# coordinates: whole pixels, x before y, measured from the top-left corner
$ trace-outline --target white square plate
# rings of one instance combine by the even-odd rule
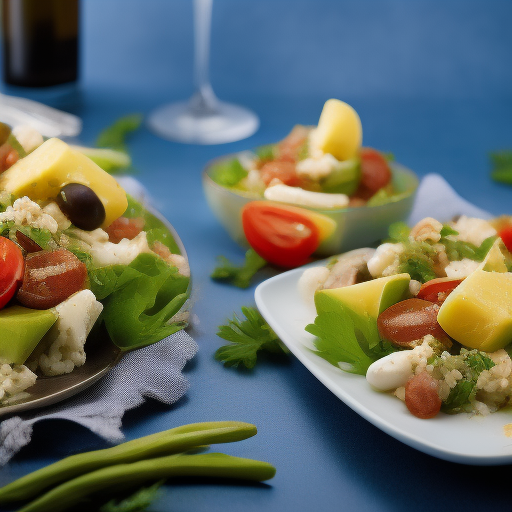
[[[402,402],[391,394],[378,392],[372,389],[363,376],[343,372],[312,352],[314,337],[303,329],[314,321],[316,314],[314,308],[304,303],[298,292],[297,286],[298,280],[304,269],[299,268],[279,275],[260,284],[255,291],[256,304],[262,315],[290,350],[314,376],[347,405],[374,425],[398,440],[425,453],[450,461],[476,465],[495,465],[512,463],[512,438],[506,436],[504,430],[505,425],[512,423],[511,409],[498,412],[485,417],[471,416],[466,414],[448,415],[441,413],[435,419],[423,420],[412,416]]]

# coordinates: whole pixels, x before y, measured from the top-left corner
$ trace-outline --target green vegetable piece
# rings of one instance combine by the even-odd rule
[[[15,305],[0,310],[0,358],[4,359],[11,364],[24,364],[39,342],[59,317],[54,309],[42,310],[35,310]]]
[[[126,143],[127,136],[139,129],[143,119],[143,114],[132,114],[120,118],[110,126],[104,129],[97,138],[96,145],[99,147],[109,148],[127,152]]]
[[[160,488],[165,481],[161,480],[149,487],[143,487],[130,496],[117,503],[116,500],[111,500],[100,508],[99,512],[138,512],[144,510],[154,501],[162,495]]]
[[[368,368],[373,362],[394,351],[390,344],[381,341],[378,332],[376,319],[367,315],[359,315],[332,297],[324,296],[321,300],[321,310],[315,319],[315,323],[306,326],[306,331],[317,337],[314,342],[316,349],[315,353],[333,365],[351,373],[365,375]]]
[[[235,286],[241,288],[246,288],[250,286],[251,280],[258,270],[264,267],[268,263],[251,248],[245,253],[245,261],[242,266],[238,266],[229,261],[225,256],[218,256],[218,266],[215,268],[210,276],[212,279],[228,281]]]
[[[235,315],[232,320],[229,320],[227,325],[220,325],[216,335],[232,343],[223,346],[218,349],[215,354],[215,359],[224,362],[225,366],[232,367],[236,367],[241,364],[250,369],[254,367],[257,361],[257,353],[262,350],[278,354],[289,353],[271,327],[265,321],[257,309],[252,307],[242,307],[241,310],[246,319],[242,321]]]
[[[128,266],[118,265],[89,270],[90,287],[97,299],[103,301],[104,308],[102,315],[109,335],[114,343],[123,350],[130,350],[152,344],[176,332],[185,326],[179,322],[167,323],[184,304],[188,297],[189,278],[181,275],[176,267],[169,265],[156,255],[144,253],[138,256]]]
[[[277,155],[278,149],[277,144],[271,144],[267,145],[261,146],[254,151],[256,155],[260,161],[269,161],[275,159]]]
[[[332,171],[321,183],[322,191],[330,193],[342,193],[350,196],[355,193],[359,185],[361,174],[360,161],[356,159],[340,162],[339,167]]]
[[[12,133],[10,133],[9,138],[8,136],[7,142],[17,153],[19,157],[19,158],[23,158],[28,155],[27,154],[23,147]]]
[[[490,153],[489,157],[490,157],[492,168],[491,173],[491,177],[494,181],[505,184],[512,185],[512,151],[504,150],[505,151],[494,152]]]
[[[82,153],[91,159],[105,171],[111,174],[128,169],[131,165],[132,161],[130,156],[123,150],[117,150],[109,148],[92,148],[80,146],[72,146],[73,149]]]
[[[260,461],[230,456],[220,453],[201,454],[191,455],[180,454],[140,461],[129,464],[120,464],[88,473],[58,486],[22,508],[18,512],[60,512],[70,508],[91,494],[118,485],[128,487],[144,481],[165,478],[193,476],[198,477],[228,478],[241,480],[262,481],[270,479],[275,475],[275,468],[270,464]]]
[[[257,432],[256,427],[251,424],[233,421],[221,421],[189,424],[137,439],[106,449],[77,454],[64,459],[27,475],[5,486],[0,489],[0,504],[8,503],[30,499],[38,495],[45,489],[89,472],[110,466],[134,462],[155,457],[182,452],[195,448],[215,443],[235,442],[254,436]]]
[[[400,242],[405,243],[409,242],[409,236],[411,229],[405,222],[400,221],[393,223],[389,226],[388,232],[390,240],[389,241],[394,243],[398,243]]]
[[[232,187],[238,184],[248,174],[238,159],[235,158],[230,160],[217,163],[212,166],[209,175],[214,182],[225,187]]]

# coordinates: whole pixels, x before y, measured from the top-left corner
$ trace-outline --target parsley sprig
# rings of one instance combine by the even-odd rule
[[[314,323],[306,326],[306,331],[316,336],[314,343],[316,348],[315,353],[333,365],[351,373],[365,375],[368,368],[372,363],[395,350],[389,343],[382,342],[378,332],[376,320],[368,316],[364,317],[359,315],[332,299],[324,297],[324,303],[319,305],[319,312]]]
[[[162,480],[148,487],[142,487],[134,493],[126,498],[118,502],[115,499],[108,502],[100,508],[100,512],[140,512],[147,509],[151,504],[154,501],[162,495],[160,487],[165,482]]]
[[[224,256],[217,256],[218,265],[213,271],[210,277],[217,280],[224,280],[240,288],[246,288],[250,286],[251,280],[258,270],[264,267],[268,263],[252,249],[249,249],[245,255],[245,261],[242,267],[233,263]]]
[[[288,353],[288,351],[275,333],[267,323],[257,309],[253,307],[242,307],[241,310],[246,319],[242,320],[235,315],[226,325],[219,326],[217,335],[230,343],[219,348],[215,354],[215,359],[224,363],[225,366],[232,367],[237,367],[241,364],[250,369],[254,367],[257,361],[257,354],[261,351],[267,351],[276,354]]]
[[[490,153],[489,157],[490,157],[492,167],[491,174],[491,178],[495,181],[506,184],[512,185],[512,151],[508,150],[503,151],[495,152]]]

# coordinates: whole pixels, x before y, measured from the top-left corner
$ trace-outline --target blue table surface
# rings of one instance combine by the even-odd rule
[[[231,241],[209,211],[201,187],[201,172],[208,159],[281,139],[296,123],[315,124],[324,101],[335,96],[352,104],[363,119],[364,144],[395,153],[396,159],[422,176],[433,171],[442,174],[463,197],[494,214],[510,213],[511,188],[490,181],[488,152],[512,147],[512,2],[491,0],[467,1],[406,0],[358,1],[216,0],[213,13],[211,79],[220,98],[241,103],[257,111],[262,124],[255,136],[240,142],[215,146],[182,145],[159,139],[143,127],[129,142],[138,177],[154,199],[154,205],[174,224],[188,251],[193,278],[193,327],[189,330],[201,349],[185,371],[191,386],[185,397],[171,408],[152,401],[125,415],[122,429],[128,440],[186,423],[230,419],[255,423],[259,434],[243,442],[221,446],[219,451],[272,462],[278,470],[275,478],[266,485],[182,481],[165,487],[164,495],[150,509],[154,511],[320,511],[333,509],[366,511],[453,510],[510,510],[510,467],[472,467],[442,461],[405,446],[361,418],[323,386],[295,358],[264,359],[251,371],[226,369],[212,357],[221,343],[215,329],[244,305],[254,305],[254,286],[244,291],[209,279],[217,254],[242,262],[244,251]],[[188,97],[192,90],[192,2],[155,0],[85,0],[82,5],[81,101],[72,108],[85,120],[80,142],[91,145],[99,131],[119,116],[137,111],[146,114],[162,103]],[[58,421],[36,426],[33,441],[0,471],[0,485],[72,453],[108,446],[93,434],[68,422]]]

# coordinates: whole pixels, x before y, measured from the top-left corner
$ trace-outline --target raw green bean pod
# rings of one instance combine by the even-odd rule
[[[272,478],[275,474],[275,469],[272,465],[265,462],[231,456],[220,453],[208,453],[195,455],[179,454],[155,458],[127,464],[119,464],[88,473],[57,486],[19,510],[19,512],[60,512],[69,509],[91,495],[116,485],[139,485],[148,481],[166,478],[189,476],[202,477],[230,478],[257,481],[263,481]]]
[[[185,425],[120,444],[111,448],[78,454],[71,456],[27,475],[5,486],[0,489],[0,504],[30,499],[40,494],[44,489],[92,471],[117,464],[134,462],[149,458],[183,452],[198,447],[216,443],[233,442],[249,438],[257,433],[256,426],[247,423],[231,421],[208,422]]]

